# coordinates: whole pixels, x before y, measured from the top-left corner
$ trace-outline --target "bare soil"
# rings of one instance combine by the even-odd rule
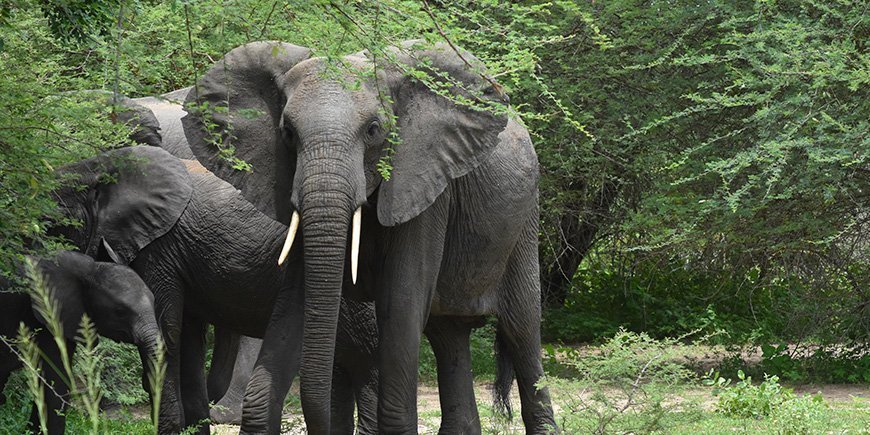
[[[438,425],[440,421],[440,402],[436,385],[420,384],[418,390],[418,433],[423,434],[434,434],[438,432]],[[815,394],[820,393],[829,403],[850,402],[856,399],[870,400],[870,386],[866,385],[823,384],[825,385],[802,385],[793,387],[797,394]],[[519,414],[520,403],[516,385],[514,384],[511,401],[514,411],[514,417],[507,427],[501,426],[485,432],[495,433],[504,432],[522,432],[522,424]],[[699,387],[686,389],[682,394],[683,397],[699,400],[703,408],[712,409],[716,399],[710,395],[708,389]],[[481,413],[487,412],[487,405],[491,403],[492,387],[490,383],[476,382],[475,391]],[[297,434],[304,433],[301,414],[297,412],[287,412],[284,417],[288,431],[284,433]],[[238,433],[239,427],[232,425],[218,425],[212,427],[212,434],[225,435]],[[553,409],[558,417],[561,410],[556,402]]]

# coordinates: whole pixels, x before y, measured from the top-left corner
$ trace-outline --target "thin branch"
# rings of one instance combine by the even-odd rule
[[[198,73],[195,60],[191,29],[189,18],[189,5],[185,2],[184,8],[185,20],[191,63],[194,75],[194,96],[197,101],[199,100],[198,87]]]
[[[434,14],[430,8],[427,0],[423,0],[424,9],[432,20],[435,27],[440,36],[448,43],[451,48],[468,67],[470,70],[474,71],[475,69],[471,63],[463,56],[461,52],[443,30]],[[500,96],[503,96],[503,87],[492,79],[492,78],[481,72],[479,75],[492,85],[492,86]]]
[[[272,6],[263,24],[260,32],[259,39],[262,39],[265,33],[268,24],[276,8],[278,2],[276,1],[277,2],[273,2]]]

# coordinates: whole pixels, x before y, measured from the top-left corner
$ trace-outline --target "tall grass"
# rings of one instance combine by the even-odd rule
[[[76,338],[79,349],[74,362],[71,355],[71,347],[65,338],[60,315],[60,304],[54,296],[54,290],[30,259],[25,260],[25,271],[30,283],[27,289],[33,303],[34,310],[44,321],[45,330],[52,338],[59,351],[60,362],[52,361],[37,344],[36,332],[21,323],[16,340],[17,354],[24,367],[27,391],[35,404],[39,420],[39,432],[47,434],[48,410],[44,391],[58,396],[67,407],[81,410],[87,418],[88,424],[87,432],[91,434],[101,433],[102,417],[99,405],[103,396],[101,381],[103,353],[97,346],[98,336],[94,322],[86,315],[82,316]],[[164,351],[165,347],[161,339],[158,345],[157,355],[147,362],[148,378],[152,401],[152,424],[151,433],[157,433],[161,392],[166,370]],[[57,372],[62,381],[69,389],[69,397],[62,397],[42,375],[42,369],[47,366]]]

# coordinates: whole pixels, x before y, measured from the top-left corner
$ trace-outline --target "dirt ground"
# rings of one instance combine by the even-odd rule
[[[870,386],[864,385],[838,384],[826,384],[822,385],[802,385],[793,387],[797,394],[812,394],[821,393],[825,400],[831,403],[842,402],[849,402],[855,399],[861,399],[870,400]],[[435,434],[438,430],[440,407],[440,402],[436,385],[421,384],[418,389],[418,433],[423,434]],[[686,389],[681,396],[694,398],[701,401],[704,408],[712,409],[716,399],[709,394],[709,390],[699,387]],[[301,415],[293,413],[288,413],[284,415],[286,433],[293,434],[300,434],[305,433]],[[480,408],[484,407],[489,403],[492,396],[491,384],[480,382],[475,385],[476,395]],[[522,431],[522,423],[518,414],[520,404],[516,384],[514,384],[511,400],[515,415],[510,428],[500,428]],[[237,434],[240,427],[231,425],[212,426],[212,432],[221,435]],[[558,403],[554,403],[554,411],[557,415],[561,412]],[[488,432],[500,432],[500,429]],[[299,394],[295,390],[292,394]]]

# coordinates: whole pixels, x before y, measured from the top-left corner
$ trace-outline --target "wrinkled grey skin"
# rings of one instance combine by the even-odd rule
[[[481,432],[470,380],[469,331],[487,314],[498,317],[498,349],[516,374],[522,402],[522,415],[528,433],[552,431],[554,421],[547,391],[534,386],[543,374],[540,356],[540,311],[537,246],[538,209],[537,204],[538,163],[526,129],[514,120],[457,105],[436,94],[392,64],[378,64],[376,81],[368,76],[356,88],[356,73],[337,81],[334,70],[326,72],[325,59],[311,58],[309,49],[275,42],[258,42],[234,49],[200,79],[197,95],[188,94],[188,102],[229,105],[229,113],[207,113],[224,132],[221,141],[233,145],[237,157],[253,165],[253,172],[240,172],[216,155],[214,135],[203,126],[203,115],[193,110],[183,121],[188,141],[196,157],[215,174],[231,183],[262,212],[286,223],[294,209],[300,213],[304,264],[305,324],[300,373],[302,401],[308,432],[318,434],[331,431],[330,392],[341,288],[370,296],[376,301],[379,337],[379,432],[414,433],[417,427],[416,396],[419,340],[426,327],[437,354],[444,434]],[[407,44],[396,52],[397,63],[406,67],[422,66],[421,58],[459,84],[449,91],[497,105],[507,101],[498,88],[480,75],[479,61],[465,51],[461,57],[444,44],[429,49]],[[351,214],[363,206],[359,281],[355,287],[346,275]],[[401,140],[391,158],[391,179],[383,182],[375,166],[386,153],[388,130],[393,128]],[[352,68],[370,71],[371,61],[359,53],[342,59]],[[397,124],[391,128],[386,120],[393,114]],[[240,110],[262,114],[257,117],[244,116]],[[389,103],[380,101],[379,92],[389,95]]]
[[[156,128],[160,132],[159,143],[152,140],[140,141],[140,143],[161,147],[177,157],[183,159],[195,160],[195,157],[190,149],[184,134],[181,119],[185,114],[182,104],[192,88],[184,88],[156,97],[143,97],[129,100],[136,108],[137,113],[147,111],[151,116],[146,115],[140,118],[148,130]]]
[[[215,344],[207,381],[207,388],[209,401],[215,404],[210,408],[210,418],[213,423],[224,424],[241,424],[243,401],[246,388],[252,374],[263,340],[236,334],[215,328]]]
[[[270,367],[257,370],[255,365],[262,348],[254,338],[242,338],[240,346],[238,336],[230,331],[246,333],[235,328],[216,327],[216,348],[207,383],[208,399],[217,405],[209,412],[214,422],[242,422],[242,432],[278,432],[280,425],[280,406],[295,374],[301,352],[287,352],[280,354],[293,361],[273,363]],[[334,414],[343,424],[334,433],[350,433],[354,431],[353,415],[355,403],[358,416],[358,430],[362,433],[376,433],[376,396],[377,370],[374,364],[377,344],[377,329],[373,304],[354,301],[342,302],[344,321],[338,323],[338,345],[341,349],[336,355],[336,375],[342,379],[333,390],[333,396],[342,407],[333,409]],[[161,143],[147,143],[162,147],[174,155],[180,157],[191,155],[181,124],[181,117],[184,113],[177,99],[191,91],[187,88],[157,97],[148,97],[128,100],[136,113],[141,113],[143,108],[154,115],[139,117],[146,129],[160,132]],[[181,361],[182,373],[196,373],[202,369],[199,358]],[[270,375],[284,363],[290,367],[288,375],[275,380]],[[297,262],[295,268],[285,265],[288,273],[302,277],[301,263]],[[199,402],[184,390],[184,402]],[[251,229],[265,222],[260,220],[247,222]],[[205,171],[194,162],[186,162],[188,166]],[[301,342],[301,335],[289,339]],[[150,119],[156,120],[157,125],[149,124]],[[269,262],[278,260],[276,254]],[[282,233],[276,240],[284,238]],[[234,351],[238,347],[238,358]]]
[[[64,251],[51,258],[38,260],[35,265],[45,278],[53,298],[57,302],[66,345],[71,358],[76,344],[75,339],[83,314],[87,314],[93,322],[99,334],[114,340],[136,344],[144,367],[149,367],[156,357],[160,335],[155,316],[153,297],[144,282],[128,267],[109,262],[99,262],[83,254]],[[62,367],[60,350],[45,325],[45,320],[36,312],[30,294],[22,292],[12,292],[8,283],[0,278],[0,335],[13,339],[18,335],[19,323],[23,322],[32,331],[39,329],[35,337],[36,343],[50,361],[42,364],[41,376],[53,385],[53,389],[43,386],[43,392],[47,408],[47,427],[50,434],[64,433],[65,419],[63,412],[69,398],[69,387],[62,379],[67,378],[50,367]],[[0,349],[0,391],[2,391],[11,372],[23,365],[18,357],[5,344]],[[31,429],[38,433],[39,419],[35,404],[31,416]],[[147,373],[143,378],[143,385],[148,385],[146,381]],[[0,395],[0,401],[5,401],[5,396]]]
[[[287,227],[260,213],[231,186],[211,174],[195,162],[179,160],[160,148],[142,146],[112,151],[68,167],[64,171],[80,174],[84,188],[59,193],[58,203],[64,205],[68,214],[82,219],[84,227],[66,229],[63,233],[76,244],[89,245],[81,240],[104,237],[117,247],[118,255],[137,272],[153,291],[160,325],[166,344],[167,373],[162,393],[159,430],[162,434],[180,432],[185,426],[199,424],[199,433],[208,433],[208,407],[204,369],[206,324],[211,323],[246,335],[263,338],[272,346],[264,346],[258,358],[265,362],[255,369],[253,387],[260,394],[250,397],[249,409],[254,422],[268,414],[264,410],[272,406],[277,417],[286,391],[275,386],[289,384],[278,380],[295,376],[301,334],[301,273],[287,273],[302,267],[298,255],[292,252],[284,268],[277,268],[276,261]],[[108,165],[115,182],[103,185],[100,175]],[[132,162],[128,165],[114,165],[102,160],[119,158],[119,154]],[[157,236],[144,240],[135,239],[141,233]]]

